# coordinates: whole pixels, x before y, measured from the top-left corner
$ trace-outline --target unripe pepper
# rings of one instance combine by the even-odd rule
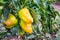
[[[26,8],[21,9],[18,13],[19,17],[19,18],[27,23],[32,23],[33,21],[33,19],[28,9]]]
[[[32,24],[30,22],[29,24],[24,22],[21,20],[20,25],[23,30],[30,34],[33,32],[32,28]]]
[[[6,26],[6,28],[11,28],[15,25],[16,25],[18,21],[14,15],[13,14],[9,14],[8,18],[7,19],[4,23]]]
[[[22,30],[19,32],[20,36],[22,36],[26,33],[24,32],[26,31]]]

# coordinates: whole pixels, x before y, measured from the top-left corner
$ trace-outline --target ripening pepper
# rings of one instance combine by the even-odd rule
[[[33,19],[28,9],[26,8],[22,8],[24,9],[21,9],[18,13],[19,18],[27,23],[32,23],[33,21]]]
[[[32,24],[30,22],[29,24],[24,22],[21,20],[20,23],[21,28],[26,32],[30,34],[33,32],[32,28]]]
[[[8,18],[7,19],[4,23],[6,26],[6,28],[11,28],[15,25],[16,25],[18,21],[14,15],[13,14],[9,14]]]

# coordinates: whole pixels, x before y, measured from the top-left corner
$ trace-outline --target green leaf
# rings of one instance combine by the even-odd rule
[[[19,26],[17,26],[19,25],[15,26],[10,30],[13,36],[14,34],[17,35],[19,34]]]
[[[38,22],[38,15],[35,11],[34,9],[30,8],[29,8],[31,11],[32,16],[34,20],[34,23],[37,24]]]
[[[3,15],[5,20],[8,18],[10,11],[9,7],[5,7],[3,10]]]
[[[4,3],[4,0],[0,0],[0,3]]]

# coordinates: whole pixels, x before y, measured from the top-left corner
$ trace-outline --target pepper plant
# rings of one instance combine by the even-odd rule
[[[53,8],[52,3],[54,3],[55,2],[55,0],[1,0],[0,3],[1,4],[0,7],[2,6],[2,9],[0,8],[0,23],[3,24],[3,26],[5,28],[6,31],[5,32],[0,33],[0,35],[2,37],[2,34],[3,36],[9,36],[7,35],[9,32],[11,35],[20,35],[21,36],[24,37],[25,40],[30,39],[32,40],[36,38],[40,38],[40,39],[43,39],[43,36],[45,37],[45,35],[46,33],[49,33],[49,34],[56,34],[59,29],[59,26],[56,27],[57,24],[56,23],[55,20],[56,20],[56,16],[60,14]],[[20,21],[23,20],[25,22],[24,26],[27,26],[25,25],[26,23],[25,21],[27,20],[28,22],[29,18],[32,18],[31,20],[33,20],[33,22],[32,23],[30,23],[32,25],[31,27],[32,27],[33,32],[31,34],[27,33],[29,31],[27,30],[27,32],[26,32],[26,30],[24,29],[24,27],[22,27],[23,26],[23,23],[21,23],[22,25],[20,25]],[[10,25],[8,24],[13,19],[14,20],[14,18],[11,19],[11,20],[8,19],[8,18],[10,14],[14,15],[15,17],[18,21],[16,25],[13,24],[14,23],[14,21],[10,23],[14,25],[12,28],[7,28],[5,24]],[[24,11],[22,9],[24,8],[27,8],[29,10],[27,11],[24,9]],[[7,19],[9,20],[9,22],[8,22],[4,24],[4,22],[6,22]],[[28,15],[27,13],[29,13],[29,15],[32,16],[30,17]],[[18,13],[20,13],[19,15]],[[27,24],[29,24],[29,23],[27,23]],[[29,27],[30,25],[28,25]],[[1,28],[2,26],[0,26]],[[10,26],[7,26],[10,27]],[[24,15],[22,16],[22,15]],[[25,17],[27,17],[25,18]],[[22,10],[22,11],[21,10]],[[28,12],[29,11],[29,12]],[[27,18],[28,18],[28,19]],[[11,25],[12,26],[12,25]],[[27,28],[27,27],[26,27]],[[23,30],[24,29],[24,30]],[[30,32],[30,31],[29,32]]]

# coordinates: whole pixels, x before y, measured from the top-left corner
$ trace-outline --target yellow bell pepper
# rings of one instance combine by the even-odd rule
[[[4,23],[6,26],[6,28],[11,28],[15,25],[16,25],[18,21],[14,15],[13,14],[9,14],[8,18],[7,19]]]
[[[20,25],[22,29],[26,32],[30,34],[33,32],[32,28],[32,24],[30,22],[29,24],[24,22],[21,20]]]
[[[33,19],[28,9],[26,8],[22,8],[24,9],[21,9],[18,13],[19,18],[27,23],[32,23],[33,21]]]

